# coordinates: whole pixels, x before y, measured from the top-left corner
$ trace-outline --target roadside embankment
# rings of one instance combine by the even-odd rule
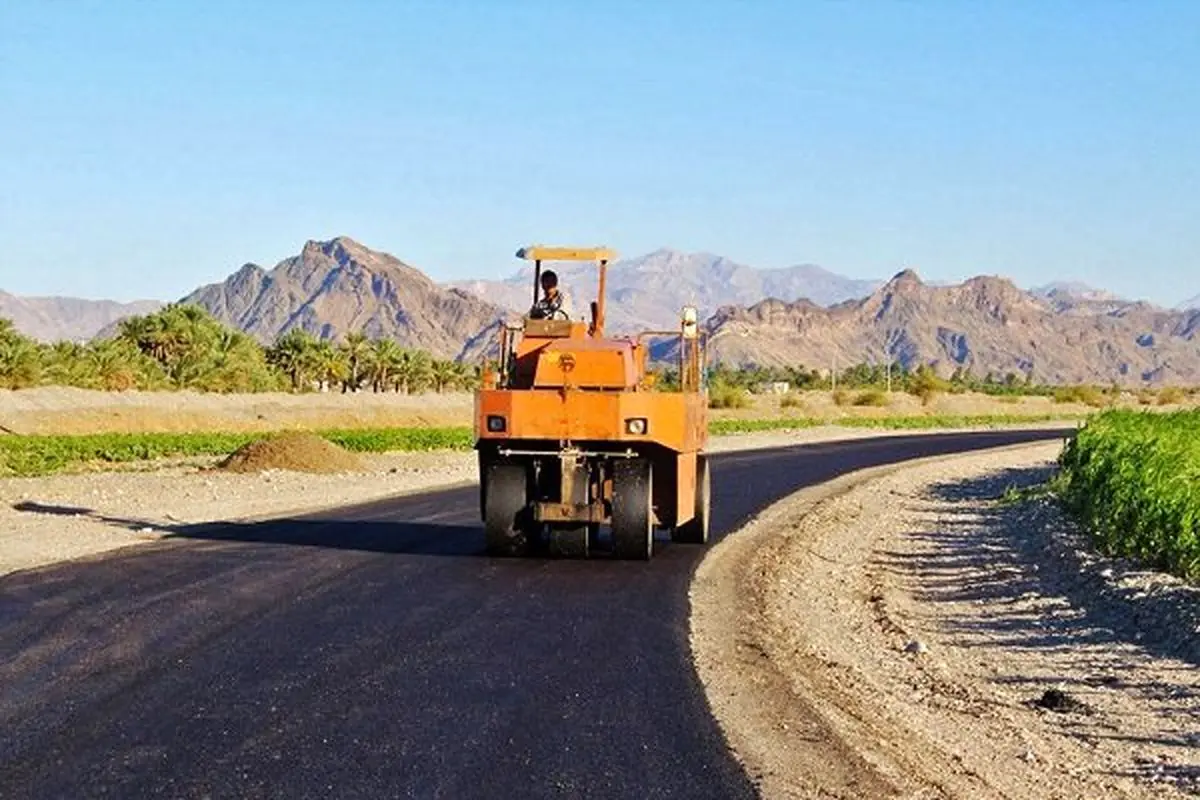
[[[1042,483],[1051,475],[1060,446],[1043,444],[939,459],[856,474],[787,498],[714,548],[698,570],[692,592],[692,640],[697,669],[725,736],[767,797],[1138,798],[1187,796],[1200,790],[1200,591],[1174,578],[1099,556],[1053,500],[1010,490]]]

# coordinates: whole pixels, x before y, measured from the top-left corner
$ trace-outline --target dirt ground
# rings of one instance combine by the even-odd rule
[[[272,431],[286,429],[318,429],[463,425],[471,423],[473,397],[466,393],[407,395],[392,393],[318,393],[299,395],[280,393],[227,395],[192,392],[104,392],[61,387],[45,387],[16,391],[0,390],[0,433],[33,434],[76,434],[126,432]]]
[[[856,475],[783,501],[709,553],[694,582],[692,637],[697,666],[714,710],[735,750],[769,798],[1147,798],[1200,796],[1200,588],[1091,553],[1081,535],[1048,498],[998,502],[1008,488],[1038,484],[1049,476],[1058,445],[1037,445],[925,462],[915,467]]]
[[[301,429],[470,425],[474,399],[467,393],[411,395],[363,392],[354,394],[320,393],[297,395],[282,393],[225,395],[190,392],[103,392],[60,387],[44,387],[18,391],[0,390],[0,434],[71,434],[137,432],[267,431]],[[781,407],[780,395],[755,395],[747,408],[713,410],[713,419],[757,418],[787,416],[834,420],[844,417],[921,416],[926,415],[1080,415],[1095,410],[1079,404],[1059,404],[1043,397],[1001,399],[978,394],[938,395],[926,406],[919,398],[896,391],[884,407],[837,405],[830,391],[796,393],[797,406]]]

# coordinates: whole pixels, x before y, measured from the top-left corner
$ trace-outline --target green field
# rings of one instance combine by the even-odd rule
[[[131,433],[59,436],[43,435],[16,435],[0,437],[0,476],[28,477],[177,457],[223,456],[264,435],[260,433],[208,433]],[[366,453],[471,449],[474,434],[469,426],[434,428],[375,428],[317,431],[319,435],[351,451]],[[878,418],[846,418],[835,423],[842,427],[885,429],[969,428],[1018,425],[1063,418],[1049,415],[1041,417],[995,415],[991,416],[925,416]],[[716,435],[802,429],[831,424],[828,420],[797,417],[751,420],[715,420],[710,423],[710,432]]]
[[[1131,557],[1156,568],[1165,569],[1190,580],[1200,580],[1200,410],[1160,414],[1129,411],[1106,411],[1092,418],[1066,447],[1060,459],[1061,472],[1056,480],[1058,493],[1089,530],[1100,550],[1108,554]]]

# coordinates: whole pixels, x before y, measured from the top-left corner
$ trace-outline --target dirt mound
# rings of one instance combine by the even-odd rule
[[[281,470],[316,473],[339,473],[364,471],[364,465],[357,456],[318,436],[307,433],[289,433],[252,442],[244,446],[219,463],[218,467],[223,470],[241,473]]]

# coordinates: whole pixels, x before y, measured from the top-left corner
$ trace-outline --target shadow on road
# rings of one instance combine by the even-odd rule
[[[485,555],[483,533],[479,526],[393,521],[282,519],[265,522],[182,525],[168,529],[169,537],[201,540],[318,547],[383,553],[457,557]]]

